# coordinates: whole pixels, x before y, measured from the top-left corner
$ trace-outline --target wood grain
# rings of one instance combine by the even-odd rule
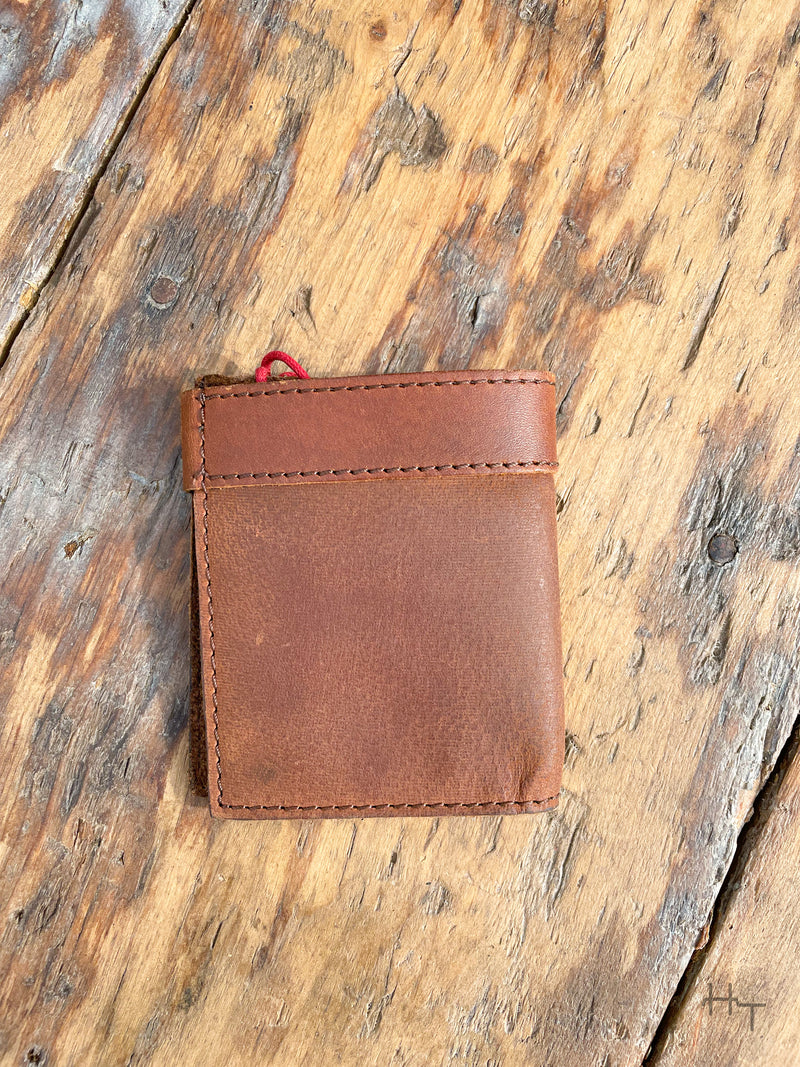
[[[3,179],[3,196],[0,205],[0,362],[57,261],[76,222],[85,211],[86,201],[141,93],[191,5],[191,0],[138,0],[133,5],[117,0],[79,0],[75,3],[52,0],[10,0],[0,12],[0,169]]]
[[[715,1065],[746,1063],[797,1063],[800,1053],[797,1014],[800,992],[796,953],[800,940],[800,913],[797,906],[797,872],[800,853],[800,761],[796,739],[781,758],[777,774],[759,799],[752,824],[748,826],[727,883],[717,902],[707,942],[694,958],[670,1013],[651,1063],[660,1067],[680,1067],[691,1064]]]
[[[799,473],[797,109],[800,12],[765,4],[542,2],[407,3],[398,8],[278,3],[252,6],[200,0],[150,86],[62,260],[12,347],[2,374],[1,651],[5,665],[2,894],[7,903],[0,975],[0,1047],[9,1062],[208,1063],[324,1064],[640,1064],[713,911],[745,822],[798,717]],[[269,347],[286,348],[315,375],[464,367],[544,367],[558,375],[561,468],[558,479],[568,753],[561,807],[545,816],[256,825],[214,823],[188,786],[189,505],[180,487],[178,392],[200,372],[248,375]],[[753,1062],[778,1064],[765,1030]]]

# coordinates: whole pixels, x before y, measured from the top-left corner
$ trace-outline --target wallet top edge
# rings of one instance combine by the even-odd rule
[[[261,383],[249,381],[223,385],[206,383],[181,392],[183,483],[185,490],[212,489],[268,482],[276,484],[444,474],[551,473],[557,468],[555,421],[555,381],[547,371],[471,370],[308,379],[275,379]]]

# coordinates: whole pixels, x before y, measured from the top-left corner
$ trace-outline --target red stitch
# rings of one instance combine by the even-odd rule
[[[269,381],[271,374],[272,364],[277,361],[282,362],[290,369],[286,372],[277,376],[283,378],[293,377],[303,379],[308,379],[309,375],[299,363],[286,353],[278,350],[272,350],[265,355],[255,373],[255,381],[260,382]]]

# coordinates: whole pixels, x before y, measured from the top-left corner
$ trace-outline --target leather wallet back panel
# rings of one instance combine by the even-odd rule
[[[520,812],[555,806],[563,761],[562,678],[553,467],[512,468],[500,460],[502,427],[495,426],[484,443],[473,424],[463,436],[466,459],[486,454],[486,466],[455,469],[442,463],[430,474],[304,480],[209,483],[201,468],[200,489],[193,494],[203,698],[207,724],[209,797],[214,814],[230,817],[292,817]],[[253,429],[245,427],[243,445],[219,438],[237,433],[234,423],[203,426],[202,456],[248,449]],[[359,412],[360,429],[373,453],[392,441],[385,431],[381,399]],[[300,420],[300,442],[324,438],[324,418],[309,406],[283,417]],[[551,432],[552,385],[541,384],[544,426],[533,448],[541,450]],[[423,428],[432,414],[421,420],[423,444],[436,438],[435,428]],[[302,418],[323,420],[303,437]],[[509,410],[519,412],[519,384]],[[371,434],[371,419],[381,422],[381,434]],[[458,449],[458,427],[447,432]],[[531,445],[517,439],[515,455]],[[218,434],[211,448],[205,429]]]

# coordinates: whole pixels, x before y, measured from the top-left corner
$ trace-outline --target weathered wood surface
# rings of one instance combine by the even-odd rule
[[[800,928],[797,882],[800,859],[800,761],[797,741],[781,759],[780,771],[759,799],[752,825],[745,830],[743,842],[716,907],[708,941],[690,967],[664,1025],[659,1053],[652,1061],[662,1067],[686,1067],[697,1064],[794,1064],[798,1062],[798,1033],[797,1006],[800,1001],[800,972],[797,965]]]
[[[51,272],[77,219],[83,214],[92,187],[138,97],[190,5],[189,0],[76,0],[14,0],[0,9],[0,175],[3,181],[0,202],[0,364],[15,332],[37,300],[41,287]]]
[[[199,1],[140,104],[59,267],[14,343],[0,378],[3,585],[0,612],[4,672],[1,1046],[6,1062],[158,1064],[219,1062],[294,1064],[640,1064],[710,918],[750,811],[796,721],[800,534],[797,200],[799,13],[777,5],[624,2],[407,4],[400,8],[276,3],[253,6]],[[559,376],[560,534],[568,751],[561,808],[541,817],[215,825],[188,789],[188,502],[180,487],[177,394],[199,371],[248,374],[271,346],[286,348],[316,374],[459,367],[544,366]],[[799,1052],[800,1030],[788,1004],[770,1005],[774,1022],[708,1063],[785,1063]],[[747,994],[797,988],[769,929],[747,975]],[[733,974],[759,919],[742,898],[742,928],[713,975]],[[662,1027],[655,1056],[670,1046]]]

